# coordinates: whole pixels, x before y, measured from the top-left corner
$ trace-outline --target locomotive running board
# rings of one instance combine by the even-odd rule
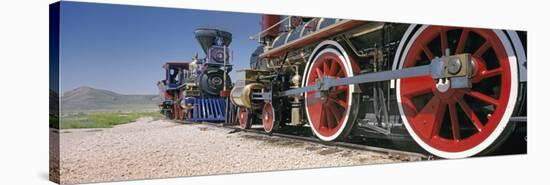
[[[471,88],[471,83],[470,79],[473,69],[471,54],[460,54],[451,56],[447,55],[440,58],[438,57],[434,58],[429,65],[426,65],[401,69],[362,74],[346,78],[340,78],[338,79],[326,76],[317,80],[314,85],[306,86],[285,91],[277,95],[282,96],[287,96],[300,95],[305,92],[316,91],[316,95],[320,96],[320,91],[328,91],[331,87],[356,84],[376,82],[407,78],[422,76],[430,76],[434,79],[446,79],[450,80],[450,88]]]

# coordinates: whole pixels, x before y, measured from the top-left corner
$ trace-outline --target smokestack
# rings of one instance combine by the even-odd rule
[[[223,43],[224,46],[228,47],[230,44],[232,40],[232,34],[229,32],[215,29],[205,28],[199,28],[194,31],[194,33],[195,37],[199,43],[205,53],[206,54],[208,50],[211,46],[215,44],[216,40],[216,36],[222,39]]]

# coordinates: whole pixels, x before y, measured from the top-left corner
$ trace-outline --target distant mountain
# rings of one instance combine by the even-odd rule
[[[66,92],[60,97],[61,107],[61,112],[64,113],[76,112],[117,111],[136,111],[153,110],[157,109],[158,95],[128,95],[120,94],[110,91],[83,86]]]

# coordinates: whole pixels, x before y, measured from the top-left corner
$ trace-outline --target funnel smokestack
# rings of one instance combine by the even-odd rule
[[[217,42],[216,39],[217,38],[221,39],[221,44],[227,47],[229,46],[232,40],[232,34],[229,32],[215,29],[205,28],[199,28],[194,31],[195,37],[199,43],[205,53],[206,54],[209,48]]]

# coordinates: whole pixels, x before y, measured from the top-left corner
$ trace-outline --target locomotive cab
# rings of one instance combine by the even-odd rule
[[[184,83],[183,82],[183,81],[186,76],[186,72],[187,74],[189,73],[188,68],[189,70],[189,63],[167,63],[164,65],[165,73],[165,80],[163,80],[164,84],[165,82],[166,90],[175,90]]]

